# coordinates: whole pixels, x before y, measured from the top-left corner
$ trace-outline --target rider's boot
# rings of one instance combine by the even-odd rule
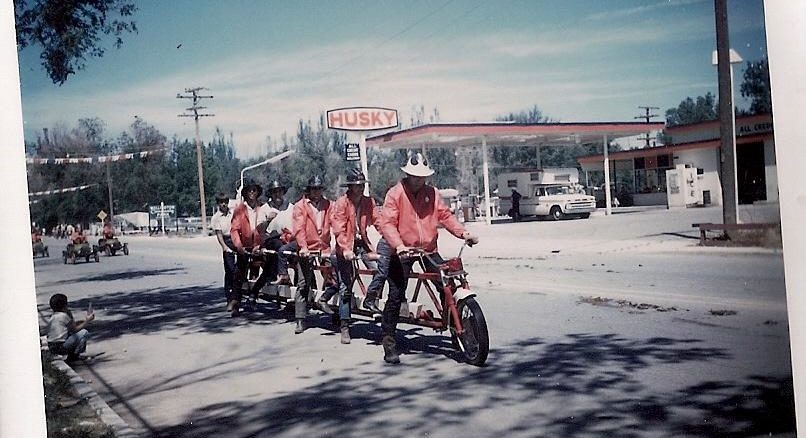
[[[234,300],[234,299],[229,302],[227,309],[232,317],[238,316],[240,312],[239,307],[240,303],[239,300]]]
[[[374,314],[382,314],[381,310],[378,306],[378,299],[373,297],[368,297],[363,301],[362,306],[363,308],[369,310]]]
[[[304,332],[305,328],[305,326],[304,319],[296,319],[295,335],[296,334],[300,334]]]
[[[280,285],[291,285],[290,277],[287,272],[284,273],[282,272],[278,274],[277,279],[271,282],[270,284],[275,286]]]
[[[334,312],[333,309],[329,306],[328,301],[333,298],[332,297],[333,295],[328,296],[327,292],[322,295],[318,301],[318,304],[321,309],[326,313],[331,315],[335,313]]]
[[[394,336],[386,335],[382,338],[382,343],[384,351],[384,362],[391,364],[399,364],[400,360],[399,355],[396,348],[396,344]]]
[[[350,334],[349,331],[349,321],[343,320],[341,321],[340,332],[340,342],[343,344],[350,344],[351,340]]]

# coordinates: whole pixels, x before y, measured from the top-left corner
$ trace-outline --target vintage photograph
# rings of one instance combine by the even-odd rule
[[[13,0],[32,250],[18,251],[33,263],[47,433],[53,437],[540,436],[796,436],[795,399],[783,244],[779,149],[770,79],[770,54],[764,0],[484,1],[480,0],[299,2],[76,0]]]

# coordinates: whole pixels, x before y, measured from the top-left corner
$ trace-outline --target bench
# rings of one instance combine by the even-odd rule
[[[779,223],[751,223],[729,224],[701,223],[693,223],[692,227],[700,229],[700,245],[704,245],[706,240],[706,231],[719,231],[754,230],[759,230],[774,229],[778,227]]]

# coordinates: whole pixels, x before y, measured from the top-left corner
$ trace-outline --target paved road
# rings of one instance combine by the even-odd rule
[[[470,226],[483,240],[478,247],[465,250],[466,265],[488,321],[492,347],[487,367],[477,368],[461,363],[448,338],[426,329],[405,325],[403,366],[384,366],[377,325],[363,319],[353,327],[353,344],[341,345],[326,316],[311,316],[312,329],[294,336],[291,314],[268,303],[238,319],[227,317],[220,289],[221,266],[213,239],[130,238],[131,256],[102,257],[101,263],[63,265],[60,259],[39,259],[35,261],[38,301],[44,315],[49,294],[66,291],[77,310],[92,302],[98,318],[91,328],[95,338],[88,352],[105,352],[93,362],[75,368],[130,425],[147,436],[182,437],[233,436],[572,436],[659,436],[786,433],[795,430],[782,254],[772,250],[696,249],[690,223],[719,219],[715,209],[635,213],[571,221]],[[458,251],[458,241],[442,236],[444,255]]]

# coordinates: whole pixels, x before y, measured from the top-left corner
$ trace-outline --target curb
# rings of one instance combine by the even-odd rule
[[[68,365],[62,360],[51,360],[52,365],[67,376],[81,399],[86,399],[90,405],[99,416],[101,421],[112,428],[117,438],[138,438],[140,437],[117,413],[113,411],[103,399]]]

